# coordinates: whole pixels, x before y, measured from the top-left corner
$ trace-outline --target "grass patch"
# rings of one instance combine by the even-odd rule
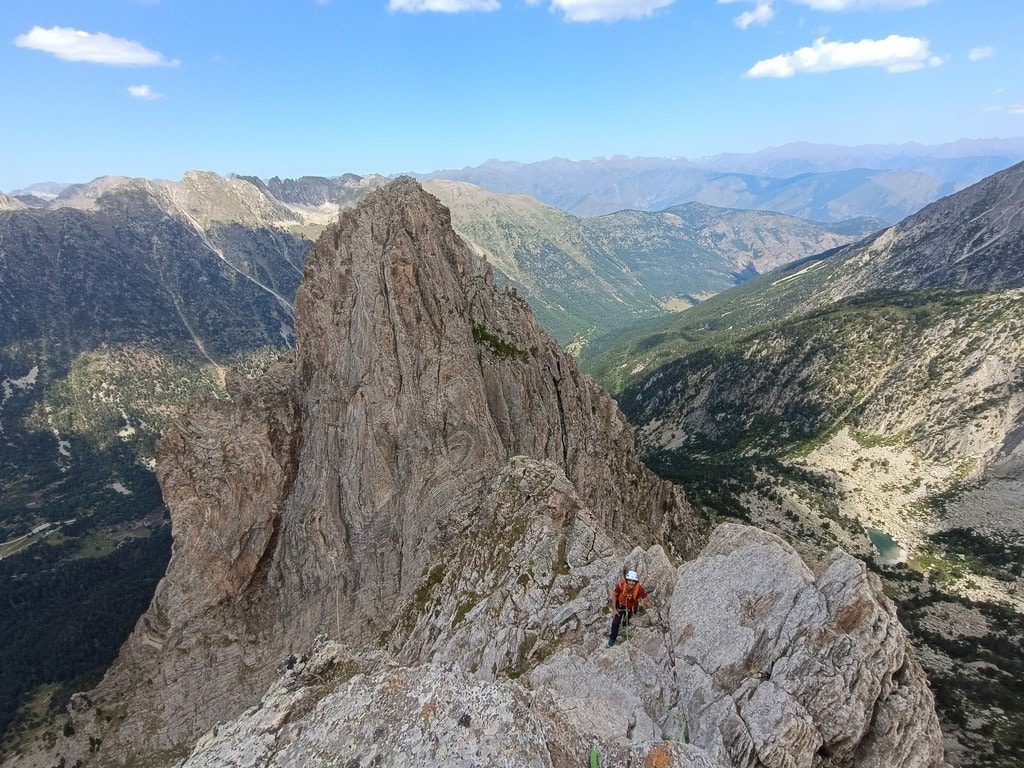
[[[485,348],[495,356],[501,359],[525,361],[528,357],[528,353],[508,342],[482,325],[474,325],[472,332],[474,341]]]

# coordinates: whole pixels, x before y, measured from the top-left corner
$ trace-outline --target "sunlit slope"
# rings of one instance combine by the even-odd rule
[[[583,356],[583,364],[614,392],[668,362],[703,347],[716,345],[759,328],[818,309],[845,298],[879,292],[910,291],[931,288],[994,290],[1024,286],[1024,216],[1020,215],[1024,193],[1024,165],[1019,164],[938,202],[868,240],[798,261],[717,296],[677,316],[622,329],[599,340]]]

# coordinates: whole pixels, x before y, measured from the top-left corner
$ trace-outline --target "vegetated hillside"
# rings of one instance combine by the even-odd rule
[[[578,350],[591,340],[638,318],[655,316],[687,307],[770,266],[853,240],[866,225],[862,222],[854,231],[840,233],[823,225],[775,213],[753,213],[693,204],[660,212],[625,211],[594,218],[578,218],[526,196],[499,195],[470,184],[442,180],[426,182],[426,187],[451,209],[455,227],[497,271],[500,279],[517,288],[530,303],[542,324],[562,342]]]
[[[742,172],[714,170],[683,159],[614,157],[575,161],[560,158],[534,163],[491,161],[476,167],[442,170],[423,175],[427,179],[449,179],[476,184],[496,193],[527,195],[571,213],[584,216],[602,215],[624,209],[655,211],[694,201],[722,207],[773,211],[832,224],[855,218],[872,218],[886,224],[896,222],[938,198],[982,177],[966,172],[957,182],[906,167],[885,168],[857,167],[776,177]],[[999,169],[1007,166],[998,160],[991,161]]]
[[[225,397],[225,377],[260,370],[267,350],[292,344],[293,297],[309,243],[286,230],[291,215],[273,200],[239,197],[254,187],[228,188],[207,175],[195,175],[174,194],[142,180],[120,180],[74,191],[76,207],[0,213],[0,473],[5,478],[0,491],[0,591],[10,596],[0,620],[17,632],[0,632],[0,657],[37,659],[2,677],[0,688],[0,729],[6,726],[21,695],[44,683],[62,686],[95,682],[147,603],[169,553],[162,503],[152,470],[155,437],[194,399]],[[114,591],[119,577],[125,600],[102,602],[78,597],[87,584]],[[70,655],[51,639],[60,625],[65,643],[84,649]],[[156,559],[143,569],[131,564],[140,551]],[[35,593],[76,580],[76,590],[60,588],[42,599]],[[24,619],[30,602],[33,620]]]
[[[625,390],[618,399],[638,430],[641,449],[650,467],[663,476],[683,484],[708,508],[778,531],[805,552],[825,553],[837,545],[876,561],[887,577],[925,654],[925,664],[938,694],[945,732],[959,739],[955,765],[1017,766],[1024,752],[1018,736],[1024,723],[1022,693],[1024,516],[1019,505],[1024,484],[1024,455],[1019,440],[1024,424],[1024,289],[993,292],[920,291],[889,296],[853,298],[691,353]],[[978,661],[992,666],[980,675],[968,670]]]
[[[798,261],[703,302],[685,313],[624,328],[597,341],[584,355],[584,365],[614,392],[620,390],[632,380],[691,351],[768,324],[793,317],[847,297],[879,291],[907,291],[934,287],[991,290],[1021,286],[1024,273],[1024,221],[1019,212],[1024,193],[1024,164],[1019,164],[932,205],[872,238]]]
[[[836,544],[873,558],[900,601],[936,687],[954,765],[1010,767],[1024,758],[1022,691],[1024,513],[1019,502],[1024,479],[1024,215],[1024,166],[1016,166],[934,205],[869,241],[804,261],[726,292],[672,320],[622,334],[618,342],[593,351],[605,380],[626,384],[618,399],[638,430],[641,450],[656,472],[685,483],[707,507],[777,530],[807,552],[825,552]]]
[[[827,225],[807,219],[768,211],[756,211],[724,208],[697,203],[689,203],[667,209],[660,213],[677,217],[680,226],[694,233],[702,245],[732,259],[737,266],[748,269],[752,266],[760,275],[809,255],[817,254],[848,241],[856,240],[883,229],[879,221],[866,218],[850,219],[841,223]]]

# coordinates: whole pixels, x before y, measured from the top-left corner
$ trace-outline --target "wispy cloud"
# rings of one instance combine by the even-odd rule
[[[967,57],[972,61],[979,61],[993,57],[995,53],[994,47],[990,46],[983,46],[970,49]]]
[[[816,10],[825,11],[876,10],[898,10],[928,5],[932,0],[792,0]]]
[[[500,9],[500,0],[389,0],[389,10],[394,12],[417,13],[429,12],[452,13],[475,11],[489,12]]]
[[[34,26],[27,32],[15,38],[14,44],[18,47],[36,50],[51,54],[64,61],[85,62],[118,66],[152,66],[175,67],[181,63],[176,59],[169,60],[163,54],[147,48],[140,43],[101,32],[93,33],[71,28],[61,27],[46,28]]]
[[[164,95],[153,90],[151,86],[147,84],[130,86],[126,89],[130,96],[137,99],[146,100],[158,100],[164,98]]]
[[[628,19],[638,19],[652,16],[656,12],[673,4],[676,0],[550,0],[550,8],[561,12],[565,20],[571,22],[613,22]]]
[[[739,28],[744,30],[753,25],[767,25],[776,15],[775,10],[770,0],[758,0],[753,8],[741,13],[733,19],[735,25]]]
[[[891,73],[903,73],[941,65],[944,59],[931,53],[928,41],[920,38],[892,35],[880,40],[865,39],[855,42],[830,42],[821,37],[814,41],[813,45],[757,62],[746,73],[753,78],[787,78],[799,73],[821,73],[859,67],[880,67]]]
[[[857,10],[896,10],[926,5],[934,0],[789,0],[789,2],[816,10],[833,12]],[[764,26],[770,23],[776,16],[775,0],[715,0],[720,4],[746,3],[755,7],[741,13],[732,20],[739,29],[745,29],[757,25]],[[804,21],[801,17],[798,25],[803,27]]]

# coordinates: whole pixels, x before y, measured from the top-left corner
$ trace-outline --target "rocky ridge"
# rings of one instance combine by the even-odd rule
[[[153,764],[174,763],[186,748],[189,766],[339,764],[399,759],[457,765],[576,765],[596,743],[611,765],[629,756],[651,765],[736,766],[938,766],[943,758],[930,692],[887,598],[861,563],[837,551],[816,574],[776,537],[738,526],[719,527],[698,559],[684,564],[704,539],[702,526],[678,492],[643,469],[633,451],[633,436],[615,405],[537,325],[522,299],[494,284],[490,271],[452,230],[447,210],[408,178],[374,192],[325,232],[308,260],[296,304],[297,349],[256,382],[229,381],[232,399],[195,406],[161,441],[157,467],[175,531],[173,559],[151,607],[99,688],[75,699],[66,736],[23,747],[13,760],[24,766],[145,760]],[[660,606],[622,646],[603,648],[605,589],[625,565],[641,568]],[[291,654],[287,672],[275,685],[273,669]],[[326,631],[337,644],[316,641]]]
[[[254,707],[199,739],[184,767],[372,764],[410,760],[416,764],[568,766],[582,764],[596,745],[603,765],[623,764],[704,767],[850,764],[860,766],[941,765],[942,755],[931,699],[919,667],[907,655],[906,638],[879,586],[858,561],[838,551],[816,577],[779,538],[742,526],[720,526],[698,559],[678,569],[660,546],[625,553],[605,536],[556,466],[517,456],[496,478],[463,554],[425,595],[413,633],[400,646],[397,662],[375,651],[353,656],[350,648],[332,643],[316,644]],[[605,588],[624,563],[641,569],[657,591],[658,611],[637,621],[626,644],[605,648]]]

